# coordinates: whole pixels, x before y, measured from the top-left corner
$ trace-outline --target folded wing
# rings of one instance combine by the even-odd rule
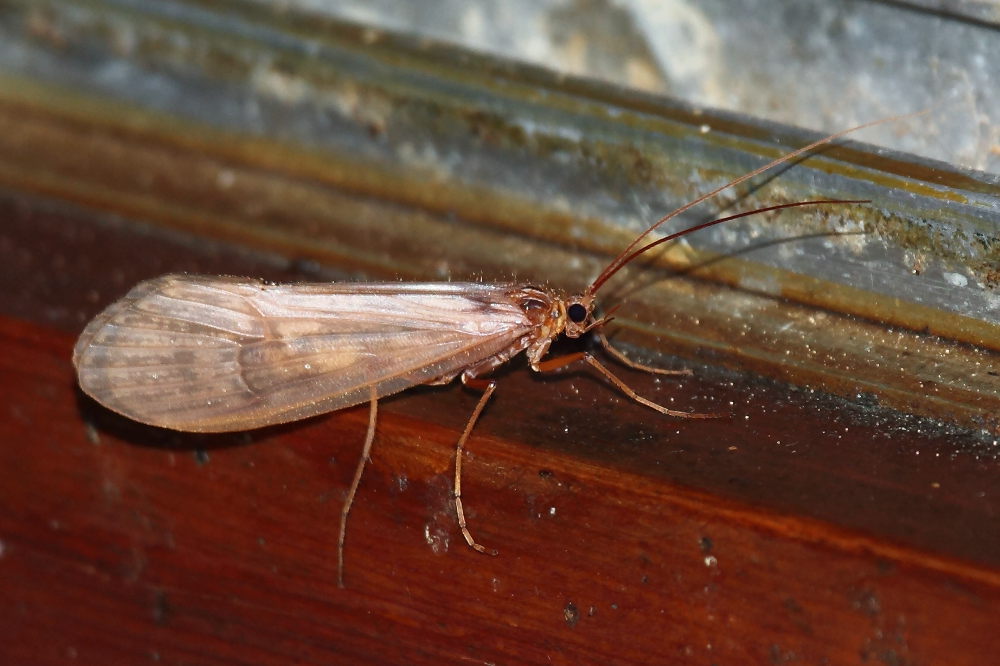
[[[104,406],[141,422],[185,431],[226,431],[247,429],[300,419],[368,401],[373,387],[379,398],[418,384],[446,378],[522,342],[532,325],[509,295],[510,287],[470,283],[306,284],[272,285],[235,278],[169,275],[140,284],[87,325],[73,352],[81,388]]]

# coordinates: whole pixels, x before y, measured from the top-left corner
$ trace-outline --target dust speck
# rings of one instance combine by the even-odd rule
[[[575,627],[580,618],[580,614],[576,605],[572,602],[568,602],[563,609],[564,620],[569,627]]]

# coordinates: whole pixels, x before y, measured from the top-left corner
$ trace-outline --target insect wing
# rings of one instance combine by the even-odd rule
[[[169,275],[143,282],[95,318],[82,333],[73,354],[81,388],[103,405],[138,421],[183,431],[233,431],[296,420],[367,401],[374,385],[376,396],[385,396],[415,385],[449,377],[518,344],[532,326],[509,292],[509,287],[471,283],[307,284],[271,285],[236,278]]]

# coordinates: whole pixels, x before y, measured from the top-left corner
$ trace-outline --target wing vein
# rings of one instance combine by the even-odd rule
[[[271,285],[229,278],[173,275],[143,282],[93,320],[81,336],[74,354],[82,389],[107,406],[136,420],[181,430],[218,431],[258,427],[308,417],[368,400],[373,392],[380,398],[416,384],[447,378],[501,354],[504,359],[524,348],[533,325],[504,286],[456,284],[374,285],[370,291],[359,285]]]

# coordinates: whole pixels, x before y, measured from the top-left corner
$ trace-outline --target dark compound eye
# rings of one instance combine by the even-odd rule
[[[587,308],[583,305],[579,303],[572,303],[567,309],[567,314],[570,320],[575,323],[581,323],[586,320],[588,313]]]

